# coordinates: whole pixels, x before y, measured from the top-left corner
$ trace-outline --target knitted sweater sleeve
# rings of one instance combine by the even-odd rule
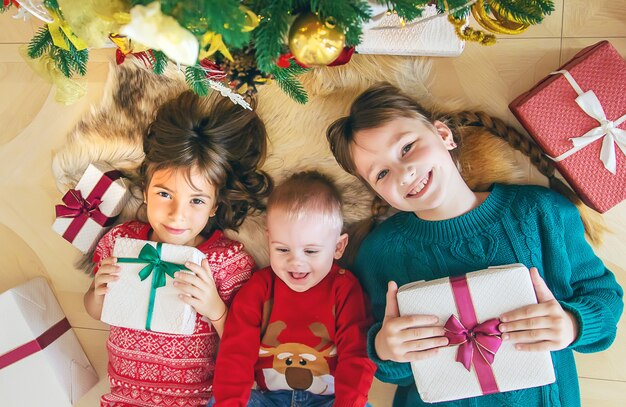
[[[262,318],[263,303],[269,290],[267,274],[262,271],[255,273],[252,277],[241,289],[233,301],[227,319],[217,358],[213,384],[213,392],[216,402],[216,406],[231,406],[246,407],[254,381],[254,369],[258,356],[260,344],[260,333]]]
[[[596,352],[608,348],[615,339],[617,323],[623,311],[623,291],[612,273],[594,253],[584,237],[584,228],[578,211],[575,206],[558,194],[555,198],[559,214],[563,233],[565,256],[561,257],[560,264],[553,264],[557,274],[570,280],[562,282],[571,286],[570,295],[566,298],[559,298],[559,302],[565,310],[569,311],[577,318],[579,325],[579,330],[577,338],[570,346],[574,350],[585,353]],[[569,263],[569,270],[565,269],[567,260]]]
[[[366,335],[367,329],[371,323],[366,299],[356,278],[347,272],[337,277],[339,282],[336,295],[336,341],[338,360],[335,372],[335,406],[356,407],[363,407],[366,403],[376,367],[368,358],[366,351]]]
[[[375,347],[375,339],[382,326],[382,321],[385,314],[387,282],[392,280],[397,282],[400,278],[398,274],[403,272],[404,267],[399,261],[399,255],[389,255],[393,246],[386,241],[387,236],[378,229],[364,241],[359,251],[354,267],[359,280],[371,301],[373,317],[375,321],[368,331],[367,338],[368,357],[378,366],[374,377],[382,381],[403,386],[414,384],[414,380],[409,363],[401,363],[388,360],[382,360],[378,357]],[[385,250],[378,250],[379,247],[385,247]]]

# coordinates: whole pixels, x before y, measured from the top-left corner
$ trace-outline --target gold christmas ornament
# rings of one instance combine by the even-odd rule
[[[335,60],[341,53],[345,45],[345,35],[335,27],[334,22],[330,17],[326,22],[320,21],[318,17],[312,13],[301,14],[296,18],[291,26],[289,33],[289,47],[291,52],[299,62],[309,66],[326,66]]]

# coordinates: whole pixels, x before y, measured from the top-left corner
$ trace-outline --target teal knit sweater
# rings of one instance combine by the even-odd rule
[[[379,360],[374,349],[374,338],[379,331],[384,314],[387,282],[393,280],[400,286],[409,282],[454,276],[496,265],[522,263],[529,267],[535,266],[563,308],[572,312],[579,321],[578,339],[567,348],[551,353],[557,379],[552,385],[436,404],[448,406],[579,406],[580,400],[577,376],[572,350],[587,353],[600,351],[609,347],[616,335],[616,326],[623,309],[623,292],[612,274],[595,254],[584,238],[584,230],[577,208],[559,194],[545,188],[534,186],[513,186],[495,185],[488,197],[480,206],[463,215],[452,219],[439,221],[423,221],[410,212],[398,213],[381,224],[365,239],[358,253],[354,271],[371,299],[375,323],[369,331],[368,344],[369,355],[378,366],[376,377],[381,381],[399,384],[393,407],[429,405],[419,398],[409,364]]]

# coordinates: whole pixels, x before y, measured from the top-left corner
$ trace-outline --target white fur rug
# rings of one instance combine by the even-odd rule
[[[266,124],[269,140],[268,156],[263,167],[278,183],[292,172],[307,169],[317,169],[331,176],[337,183],[344,194],[346,222],[350,223],[370,215],[371,194],[357,180],[340,169],[331,154],[325,138],[326,128],[333,120],[346,113],[352,100],[370,85],[379,81],[389,81],[417,99],[426,97],[430,69],[427,59],[406,57],[355,55],[350,63],[340,67],[316,69],[303,76],[302,80],[310,99],[308,104],[300,105],[293,101],[274,84],[266,85],[260,88],[257,111]],[[171,66],[165,76],[154,75],[136,64],[127,62],[123,65],[111,67],[104,96],[99,106],[93,107],[69,134],[66,145],[55,154],[53,168],[59,190],[63,192],[74,186],[89,163],[100,161],[107,162],[134,180],[136,168],[142,159],[142,135],[159,105],[186,89],[182,74]],[[481,132],[465,138],[461,159],[464,175],[472,187],[483,188],[492,182],[519,182],[520,174],[514,163],[513,153],[505,141]],[[227,231],[229,236],[243,242],[260,267],[268,264],[263,215],[249,216],[238,233]],[[134,197],[117,222],[135,218],[142,194],[134,187]],[[83,267],[87,265],[89,258],[84,258]]]

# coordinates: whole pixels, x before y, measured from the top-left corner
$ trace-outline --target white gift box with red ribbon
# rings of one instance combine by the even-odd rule
[[[0,404],[4,406],[42,406],[69,407],[73,405],[91,388],[98,382],[98,377],[84,353],[77,339],[46,280],[41,276],[24,284],[6,291],[0,295],[0,307],[2,334],[0,338]]]
[[[56,219],[52,227],[61,236],[84,253],[88,253],[97,243],[101,237],[119,214],[130,197],[129,191],[122,177],[121,173],[105,163],[91,163],[87,168],[74,189],[70,189],[62,198],[64,204],[56,205]]]
[[[410,363],[420,397],[427,402],[447,401],[546,385],[555,382],[555,377],[550,352],[524,352],[516,350],[513,342],[501,341],[498,329],[499,315],[537,302],[529,271],[523,264],[498,266],[456,277],[411,283],[400,287],[397,297],[400,315],[424,314],[437,316],[446,329],[450,344],[446,347],[440,348],[436,356]]]

